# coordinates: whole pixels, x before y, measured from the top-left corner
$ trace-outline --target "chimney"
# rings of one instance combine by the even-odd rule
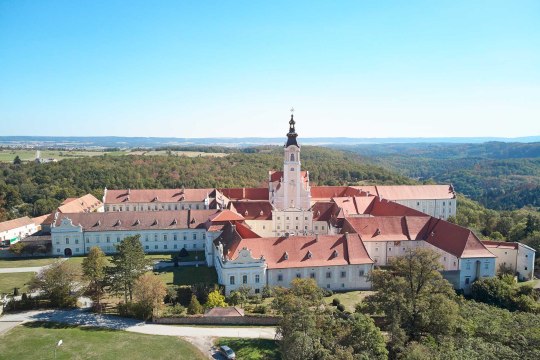
[[[315,242],[318,242],[319,240],[319,236],[318,232],[315,236]]]
[[[187,228],[190,228],[191,226],[191,208],[188,208],[187,213]]]

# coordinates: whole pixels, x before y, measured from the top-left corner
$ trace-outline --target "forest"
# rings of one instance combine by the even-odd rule
[[[280,147],[264,147],[251,150],[245,153],[232,153],[225,157],[147,156],[101,156],[67,159],[54,163],[37,164],[33,162],[17,164],[0,164],[0,219],[8,219],[23,216],[38,216],[53,211],[64,199],[90,193],[101,199],[105,187],[112,189],[127,188],[179,188],[183,186],[190,188],[221,187],[254,187],[265,186],[269,169],[282,169],[282,151]],[[410,184],[415,182],[407,177],[371,164],[362,162],[358,155],[324,148],[305,146],[302,150],[302,166],[310,171],[310,177],[312,185],[372,184]]]
[[[339,148],[362,156],[366,161],[396,172],[400,174],[423,182],[452,183],[459,192],[491,209],[510,210],[530,206],[538,208],[540,204],[540,143],[515,143],[490,142],[481,144],[391,144],[343,146]]]

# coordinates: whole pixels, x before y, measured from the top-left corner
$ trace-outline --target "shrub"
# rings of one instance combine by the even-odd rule
[[[179,257],[185,257],[189,256],[189,252],[184,248],[183,247],[179,253]]]
[[[185,307],[189,306],[190,302],[191,302],[191,298],[193,294],[192,288],[188,286],[179,286],[177,289],[176,298],[176,302]]]
[[[197,314],[201,314],[203,311],[204,310],[203,307],[197,299],[198,298],[194,295],[192,295],[190,303],[187,310],[189,315],[190,314],[193,315]]]
[[[266,314],[267,312],[267,306],[261,304],[256,306],[255,306],[252,312],[254,313],[261,314]]]
[[[338,303],[337,308],[340,312],[344,312],[345,310],[345,306],[343,304],[339,304]]]
[[[329,297],[333,295],[333,291],[329,289],[322,288],[322,292],[324,297]]]
[[[338,298],[334,298],[332,301],[332,305],[335,306],[337,306],[341,304],[340,300]]]
[[[179,304],[177,304],[173,306],[166,307],[165,311],[165,315],[174,317],[175,316],[181,316],[185,314],[187,309],[183,306]]]

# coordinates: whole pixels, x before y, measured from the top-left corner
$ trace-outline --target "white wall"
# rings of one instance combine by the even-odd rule
[[[399,200],[395,201],[395,202],[406,206],[413,209],[420,211],[437,218],[441,218],[445,220],[450,216],[456,216],[456,199],[444,199],[430,200],[414,199],[412,200]]]

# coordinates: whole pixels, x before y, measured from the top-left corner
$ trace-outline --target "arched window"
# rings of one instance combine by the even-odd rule
[[[290,161],[295,161],[294,158],[294,154],[290,154]]]

